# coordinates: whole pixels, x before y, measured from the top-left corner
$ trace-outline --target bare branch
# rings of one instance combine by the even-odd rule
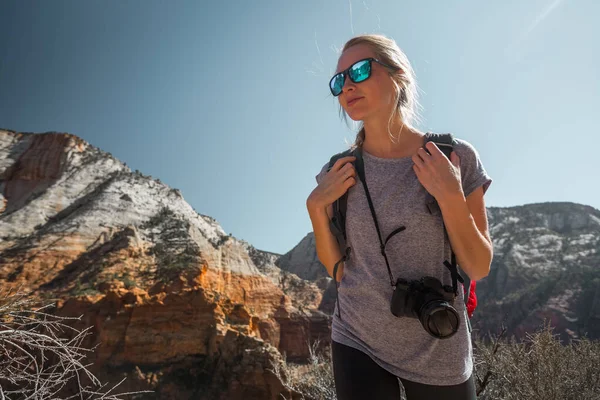
[[[91,327],[79,330],[69,325],[69,322],[80,321],[83,316],[75,317],[64,317],[51,314],[45,310],[51,309],[52,305],[37,307],[34,300],[23,293],[10,290],[0,297],[0,400],[21,399],[45,400],[50,399],[61,399],[60,392],[67,388],[74,389],[76,393],[64,399],[97,400],[117,400],[127,395],[153,392],[149,391],[130,392],[117,394],[111,394],[125,379],[107,390],[97,377],[87,369],[91,364],[84,364],[87,357],[96,347],[89,349],[83,346],[83,342],[91,333]],[[71,337],[64,337],[65,332]]]

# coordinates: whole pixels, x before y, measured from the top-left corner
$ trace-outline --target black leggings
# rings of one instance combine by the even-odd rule
[[[404,388],[407,400],[426,400],[430,399],[441,400],[476,400],[476,394],[473,376],[461,384],[449,386],[428,385],[414,382],[397,377],[378,365],[366,354],[354,348],[332,341],[332,358],[337,400],[361,400],[366,399],[389,400],[399,400],[401,396],[401,391],[398,380],[399,378]]]

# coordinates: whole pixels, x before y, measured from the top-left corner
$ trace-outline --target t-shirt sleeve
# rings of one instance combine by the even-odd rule
[[[460,159],[460,165],[462,185],[465,197],[466,197],[479,187],[483,185],[483,192],[486,193],[492,182],[492,180],[485,169],[477,151],[474,146],[467,141],[455,138],[456,142],[454,149]]]
[[[322,168],[319,173],[315,177],[318,184],[319,184],[325,175],[326,175],[329,163],[326,163]]]

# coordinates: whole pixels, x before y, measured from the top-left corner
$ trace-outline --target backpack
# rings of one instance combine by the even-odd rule
[[[337,282],[335,278],[337,275],[337,269],[340,263],[347,260],[350,256],[351,248],[346,245],[346,218],[348,190],[340,198],[333,203],[333,215],[330,221],[330,229],[336,238],[343,256],[335,265],[333,273],[337,297]],[[450,269],[454,283],[458,280],[463,284],[464,296],[468,317],[471,318],[477,305],[476,288],[476,282],[469,279],[467,275],[458,273],[455,254],[451,249],[451,264],[447,260],[443,263]],[[453,150],[454,139],[452,134],[438,134],[426,132],[423,147],[428,141],[433,141],[444,154],[450,159],[450,155]],[[362,157],[359,153],[361,149],[355,148],[336,154],[330,158],[328,167],[328,171],[332,168],[335,162],[340,158],[353,155],[357,157]],[[430,214],[437,212],[441,212],[435,198],[429,194],[426,206]],[[360,179],[364,179],[360,172],[359,168],[356,169]],[[447,235],[446,229],[444,225],[445,234]],[[353,165],[356,167],[356,161]]]

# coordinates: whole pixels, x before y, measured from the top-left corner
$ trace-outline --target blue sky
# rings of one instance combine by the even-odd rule
[[[128,165],[181,190],[185,199],[198,211],[216,218],[226,231],[262,250],[286,253],[312,229],[304,203],[316,184],[314,177],[331,155],[345,149],[345,140],[353,140],[356,128],[341,121],[336,100],[329,94],[327,83],[337,63],[337,50],[356,33],[382,33],[394,38],[411,60],[421,90],[422,130],[450,132],[474,145],[494,182],[486,195],[487,206],[509,206],[548,201],[572,201],[600,208],[600,196],[597,137],[600,130],[600,49],[599,2],[591,0],[541,0],[494,2],[470,1],[327,0],[283,1],[10,1],[0,0],[0,127],[25,132],[68,131],[113,154]]]

